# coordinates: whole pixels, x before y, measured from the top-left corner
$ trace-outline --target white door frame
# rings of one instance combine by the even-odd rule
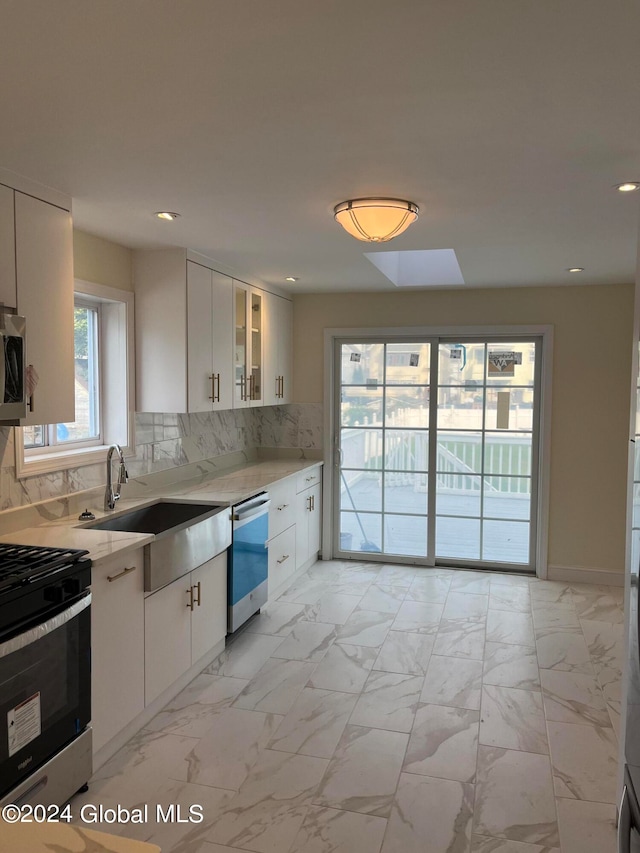
[[[338,463],[333,442],[334,407],[335,393],[334,382],[335,374],[334,351],[336,338],[358,338],[387,337],[411,339],[416,336],[427,337],[485,336],[503,338],[507,340],[516,336],[537,336],[542,338],[541,358],[539,448],[536,552],[537,558],[536,576],[543,579],[547,578],[548,552],[551,421],[553,343],[553,325],[537,325],[457,326],[440,326],[329,328],[324,330],[324,445],[322,559],[333,559],[333,477]]]

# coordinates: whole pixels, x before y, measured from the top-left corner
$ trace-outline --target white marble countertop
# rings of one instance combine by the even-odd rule
[[[45,823],[0,823],[0,853],[50,853],[55,850],[55,853],[161,853],[161,848],[156,845],[65,823],[49,822]]]
[[[186,480],[177,479],[173,482],[158,486],[145,485],[139,481],[133,481],[130,495],[128,494],[129,484],[123,486],[121,498],[114,512],[104,512],[101,500],[99,506],[90,504],[87,508],[95,514],[97,520],[117,515],[162,500],[176,500],[230,506],[254,495],[279,480],[296,475],[301,471],[322,465],[321,461],[298,459],[280,459],[247,463],[216,473],[208,473]],[[0,542],[83,549],[87,549],[94,563],[138,549],[154,539],[154,535],[89,529],[75,515],[69,515],[33,526],[22,528],[0,536]],[[178,467],[176,477],[181,475]]]

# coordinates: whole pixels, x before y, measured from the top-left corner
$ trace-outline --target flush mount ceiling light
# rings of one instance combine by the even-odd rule
[[[419,214],[419,209],[417,205],[408,201],[384,198],[363,198],[341,202],[334,209],[334,218],[350,235],[362,241],[378,243],[388,241],[405,231],[417,218]]]
[[[173,221],[181,216],[179,213],[166,211],[159,211],[154,213],[154,216],[162,220],[167,221]]]
[[[299,280],[298,277],[291,276],[287,276],[285,279],[285,281],[293,283],[297,282]]]
[[[640,182],[628,181],[615,185],[615,188],[620,192],[632,192],[640,189]]]
[[[584,271],[584,268],[578,267],[574,267],[572,268],[568,268],[567,271],[571,273],[578,273]]]

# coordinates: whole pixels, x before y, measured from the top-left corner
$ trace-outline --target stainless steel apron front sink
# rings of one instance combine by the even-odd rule
[[[148,592],[154,591],[196,568],[224,551],[232,542],[231,512],[228,506],[171,501],[161,501],[151,505],[87,525],[91,529],[155,534],[155,540],[144,547],[144,589]]]

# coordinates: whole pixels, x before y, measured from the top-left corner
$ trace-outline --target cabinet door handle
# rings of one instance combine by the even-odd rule
[[[278,398],[281,396],[280,393],[280,377],[276,375],[275,380],[276,389],[275,392],[275,397]]]
[[[311,503],[311,511],[314,511],[315,509],[315,495],[311,495],[310,497]]]
[[[26,369],[26,385],[28,394],[27,405],[29,412],[35,412],[35,407],[34,399],[35,395],[35,389],[38,379],[38,375],[33,365],[29,364]]]
[[[284,563],[287,559],[288,560],[290,555],[286,555],[285,553],[281,559],[277,560],[277,563],[280,564]]]
[[[243,401],[247,400],[246,393],[246,378],[243,374],[240,378],[240,400]]]
[[[280,397],[283,398],[284,398],[284,376],[283,374],[280,378],[281,386],[280,392],[281,390]]]
[[[278,512],[279,511],[281,511],[289,506],[289,504],[284,504],[277,507]]]
[[[307,498],[308,506],[308,511],[311,512],[312,508],[312,496],[308,496]]]
[[[199,580],[193,589],[197,589],[197,596],[194,603],[197,604],[198,607],[201,606],[201,583]]]
[[[187,595],[189,595],[189,601],[186,606],[192,611],[193,611],[194,607],[194,588],[192,585],[186,592]]]
[[[212,395],[208,398],[214,402],[220,402],[220,373],[216,374],[212,374],[210,378],[212,383]]]
[[[255,398],[254,382],[255,378],[253,374],[249,376],[249,394],[248,399],[250,400],[254,400]]]
[[[136,570],[136,566],[132,566],[124,569],[124,570],[113,576],[106,576],[109,583],[113,582],[120,578],[133,572]]]

